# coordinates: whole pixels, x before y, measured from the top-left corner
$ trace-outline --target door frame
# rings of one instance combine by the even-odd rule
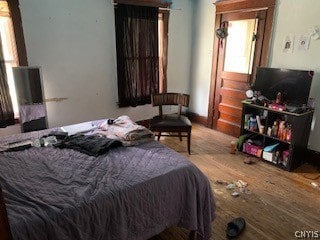
[[[255,58],[258,56],[259,59],[255,59],[253,66],[252,76],[255,76],[256,68],[259,66],[267,66],[269,48],[271,37],[274,14],[274,10],[276,2],[276,0],[258,0],[260,1],[252,0],[223,0],[215,3],[216,7],[215,30],[220,27],[223,14],[234,13],[238,13],[250,11],[266,10],[265,23],[264,28],[259,28],[258,33],[263,29],[263,39],[261,48],[261,52],[257,55],[255,51]],[[210,85],[207,127],[211,128],[216,129],[216,121],[213,120],[218,117],[214,115],[215,111],[215,104],[216,98],[215,93],[217,77],[218,64],[219,64],[218,60],[220,52],[219,43],[219,39],[214,33],[214,42],[212,64],[211,80]],[[250,79],[251,83],[254,79]],[[257,15],[258,19],[260,17]]]

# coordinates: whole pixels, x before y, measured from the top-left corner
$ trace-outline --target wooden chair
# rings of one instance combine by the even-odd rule
[[[176,93],[164,93],[160,94],[153,94],[152,98],[152,102],[153,106],[159,106],[159,115],[152,118],[150,122],[150,126],[149,127],[151,131],[158,132],[158,141],[161,136],[179,137],[181,142],[183,137],[187,137],[187,141],[188,153],[190,154],[191,131],[192,127],[191,121],[188,118],[188,117],[182,114],[182,107],[189,107],[189,100],[190,96],[186,94]],[[163,114],[163,106],[175,106],[178,108],[178,112],[173,114]],[[163,132],[169,133],[164,135],[163,136]]]
[[[9,224],[7,214],[5,205],[3,197],[1,185],[0,186],[0,239],[3,240],[13,240],[11,233]]]

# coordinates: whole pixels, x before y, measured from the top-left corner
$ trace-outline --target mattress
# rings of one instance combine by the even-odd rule
[[[72,149],[61,149],[53,146],[43,147],[33,147],[12,152],[0,152],[0,179],[12,234],[15,239],[27,240],[66,239],[70,240],[129,239],[134,240],[147,239],[172,226],[182,227],[191,230],[197,230],[201,239],[210,239],[212,222],[215,216],[215,202],[210,184],[206,176],[192,163],[185,157],[156,141],[152,141],[138,145],[127,147],[122,146],[111,149],[106,153],[97,157],[88,155]],[[4,137],[0,139],[0,144],[28,139],[33,140],[48,134],[50,129]]]

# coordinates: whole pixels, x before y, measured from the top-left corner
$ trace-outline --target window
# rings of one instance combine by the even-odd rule
[[[3,48],[4,59],[5,63],[8,81],[9,89],[12,101],[15,119],[19,117],[18,107],[16,93],[13,78],[12,67],[17,66],[28,66],[27,60],[26,51],[23,32],[18,0],[14,0],[6,1],[0,0],[0,27],[1,41]]]
[[[18,118],[19,114],[16,94],[13,77],[12,68],[19,65],[16,47],[14,34],[12,21],[8,7],[7,2],[3,1],[0,1],[0,27],[1,41],[3,49],[4,60],[6,69],[8,85],[9,85],[9,89],[13,106],[14,114],[15,118]]]
[[[168,21],[168,11],[160,11],[155,7],[137,6],[118,4],[115,9],[116,34],[117,50],[118,89],[119,103],[119,107],[136,106],[151,103],[151,93],[166,92],[167,41]]]
[[[167,91],[167,61],[168,41],[168,26],[169,14],[168,10],[160,10],[158,17],[158,26],[159,34],[158,32],[159,48],[159,93],[163,93]]]

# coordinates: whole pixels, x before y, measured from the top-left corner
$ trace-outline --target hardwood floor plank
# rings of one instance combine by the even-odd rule
[[[313,231],[320,231],[320,225],[319,221],[320,211],[320,188],[313,187],[310,183],[314,182],[320,185],[319,170],[313,166],[306,164],[293,172],[288,172],[278,168],[261,160],[255,159],[256,163],[248,165],[243,162],[247,155],[239,152],[235,154],[230,154],[230,144],[235,138],[194,123],[192,131],[191,148],[191,155],[187,154],[186,140],[180,142],[178,138],[169,138],[162,137],[160,141],[164,144],[180,153],[190,159],[209,179],[215,196],[217,206],[216,217],[212,224],[212,239],[226,239],[226,227],[228,222],[234,218],[240,216],[245,218],[247,225],[245,231],[236,239],[255,240],[272,240],[295,239],[295,231],[300,231],[304,230]],[[179,240],[188,239],[189,231],[175,227],[168,229],[150,240]],[[248,183],[247,189],[248,193],[242,193],[237,197],[231,196],[232,190],[226,190],[226,184],[218,184],[216,180],[222,180],[229,183],[241,180]]]

